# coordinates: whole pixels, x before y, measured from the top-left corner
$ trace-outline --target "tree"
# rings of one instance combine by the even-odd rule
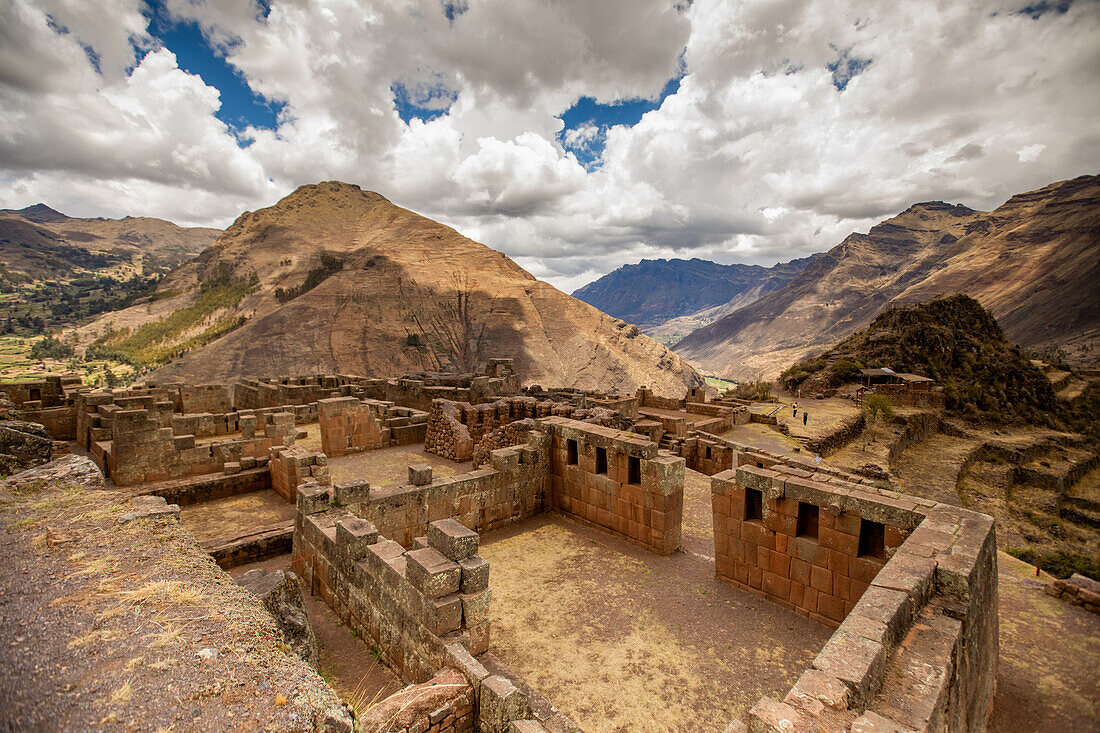
[[[484,313],[476,305],[477,284],[467,273],[453,272],[451,276],[451,290],[442,294],[437,294],[412,281],[401,281],[398,294],[403,307],[405,318],[415,326],[417,332],[406,334],[406,344],[432,360],[434,368],[439,371],[472,372],[476,370],[486,345],[487,324]]]

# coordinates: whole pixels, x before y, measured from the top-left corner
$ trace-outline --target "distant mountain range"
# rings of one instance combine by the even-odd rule
[[[15,282],[65,278],[84,272],[110,273],[119,277],[168,271],[193,257],[213,243],[222,232],[211,228],[183,228],[162,219],[139,217],[118,219],[69,217],[40,202],[20,210],[0,209],[0,278]]]
[[[160,284],[156,299],[106,315],[80,330],[83,343],[150,365],[162,365],[153,375],[198,381],[329,372],[393,377],[414,370],[471,370],[491,357],[514,357],[516,370],[525,383],[631,392],[645,384],[660,394],[681,397],[689,387],[703,384],[700,376],[669,349],[639,332],[636,327],[612,317],[541,282],[503,254],[467,238],[451,228],[394,205],[380,195],[346,183],[329,182],[301,187],[271,207],[242,214],[208,250],[170,273]]]
[[[1017,195],[990,213],[941,202],[920,203],[872,228],[867,234],[853,233],[837,246],[812,260],[791,282],[689,334],[673,348],[705,371],[732,378],[773,377],[796,360],[820,351],[866,325],[887,308],[953,293],[967,293],[994,314],[1008,338],[1030,350],[1060,349],[1068,362],[1078,366],[1100,367],[1100,176],[1084,176]]]
[[[754,301],[763,295],[783,287],[801,272],[813,258],[809,257],[769,267],[740,264],[723,265],[697,258],[641,260],[638,264],[626,265],[573,292],[573,296],[611,315],[637,325],[646,333],[664,342],[675,342],[692,331]]]

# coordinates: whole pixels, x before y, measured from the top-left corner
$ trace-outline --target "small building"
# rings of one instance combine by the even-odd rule
[[[929,392],[935,383],[934,379],[919,375],[907,373],[897,373],[896,376],[911,392]]]
[[[879,368],[866,368],[861,370],[861,381],[865,387],[870,387],[880,385],[899,384],[898,374],[888,367],[883,367]]]

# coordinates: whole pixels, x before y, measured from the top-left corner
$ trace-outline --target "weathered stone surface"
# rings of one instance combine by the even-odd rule
[[[406,573],[411,584],[430,600],[458,592],[460,588],[461,570],[459,565],[450,560],[433,548],[427,548],[406,553],[408,560]]]
[[[124,524],[130,522],[145,519],[151,519],[161,517],[168,517],[178,522],[180,510],[179,506],[175,504],[168,505],[164,498],[152,495],[134,497],[131,502],[135,510],[119,516],[119,522]]]
[[[461,585],[460,589],[462,593],[470,594],[486,589],[489,581],[489,563],[482,556],[475,556],[459,562],[461,569]]]
[[[343,548],[353,560],[359,560],[366,556],[368,546],[375,544],[379,537],[378,531],[373,524],[368,521],[353,517],[349,517],[339,521],[336,526],[336,537],[337,545]]]
[[[78,485],[92,490],[104,487],[104,475],[93,461],[86,457],[70,454],[41,466],[28,469],[9,477],[0,484],[0,486],[11,488],[30,485],[41,482],[50,483],[60,482]]]
[[[511,721],[529,718],[530,711],[527,696],[509,680],[503,676],[495,675],[484,680],[481,687],[478,721],[478,730],[487,733],[509,733]]]
[[[452,518],[429,523],[428,532],[428,544],[454,562],[459,563],[476,555],[479,545],[479,535]]]
[[[21,421],[7,420],[0,422],[0,475],[15,474],[32,467],[44,464],[50,461],[53,441],[43,425]]]
[[[416,486],[425,486],[431,484],[432,480],[432,467],[427,464],[415,464],[408,467],[408,479],[410,484]]]
[[[238,583],[258,597],[266,609],[271,613],[287,644],[298,656],[315,668],[319,665],[317,642],[308,618],[297,576],[293,572],[273,571],[258,569],[243,574],[236,579]]]

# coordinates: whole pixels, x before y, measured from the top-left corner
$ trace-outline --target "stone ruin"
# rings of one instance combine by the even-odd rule
[[[520,677],[486,663],[492,639],[492,585],[488,563],[478,555],[480,535],[550,511],[663,556],[680,549],[686,467],[710,475],[715,575],[729,584],[835,630],[831,638],[783,699],[762,698],[726,731],[911,730],[963,731],[983,728],[991,704],[998,649],[995,527],[986,515],[899,494],[881,482],[852,476],[807,459],[780,456],[719,437],[730,426],[753,419],[744,405],[694,392],[677,399],[658,396],[643,387],[630,396],[536,388],[521,396],[508,360],[494,360],[483,375],[423,375],[385,380],[336,375],[242,381],[233,387],[147,384],[130,389],[91,391],[59,378],[44,380],[36,396],[25,386],[5,389],[25,417],[43,416],[56,439],[76,441],[125,491],[180,507],[267,488],[293,504],[292,517],[244,536],[202,545],[225,568],[288,552],[295,571],[343,623],[373,644],[409,687],[368,714],[378,730],[544,732],[554,728]],[[367,479],[333,482],[329,459],[422,441],[426,451],[456,462],[474,461],[467,472],[437,477],[429,465],[410,465],[406,481],[374,487]],[[309,450],[298,444],[301,426],[317,422],[323,450]]]

